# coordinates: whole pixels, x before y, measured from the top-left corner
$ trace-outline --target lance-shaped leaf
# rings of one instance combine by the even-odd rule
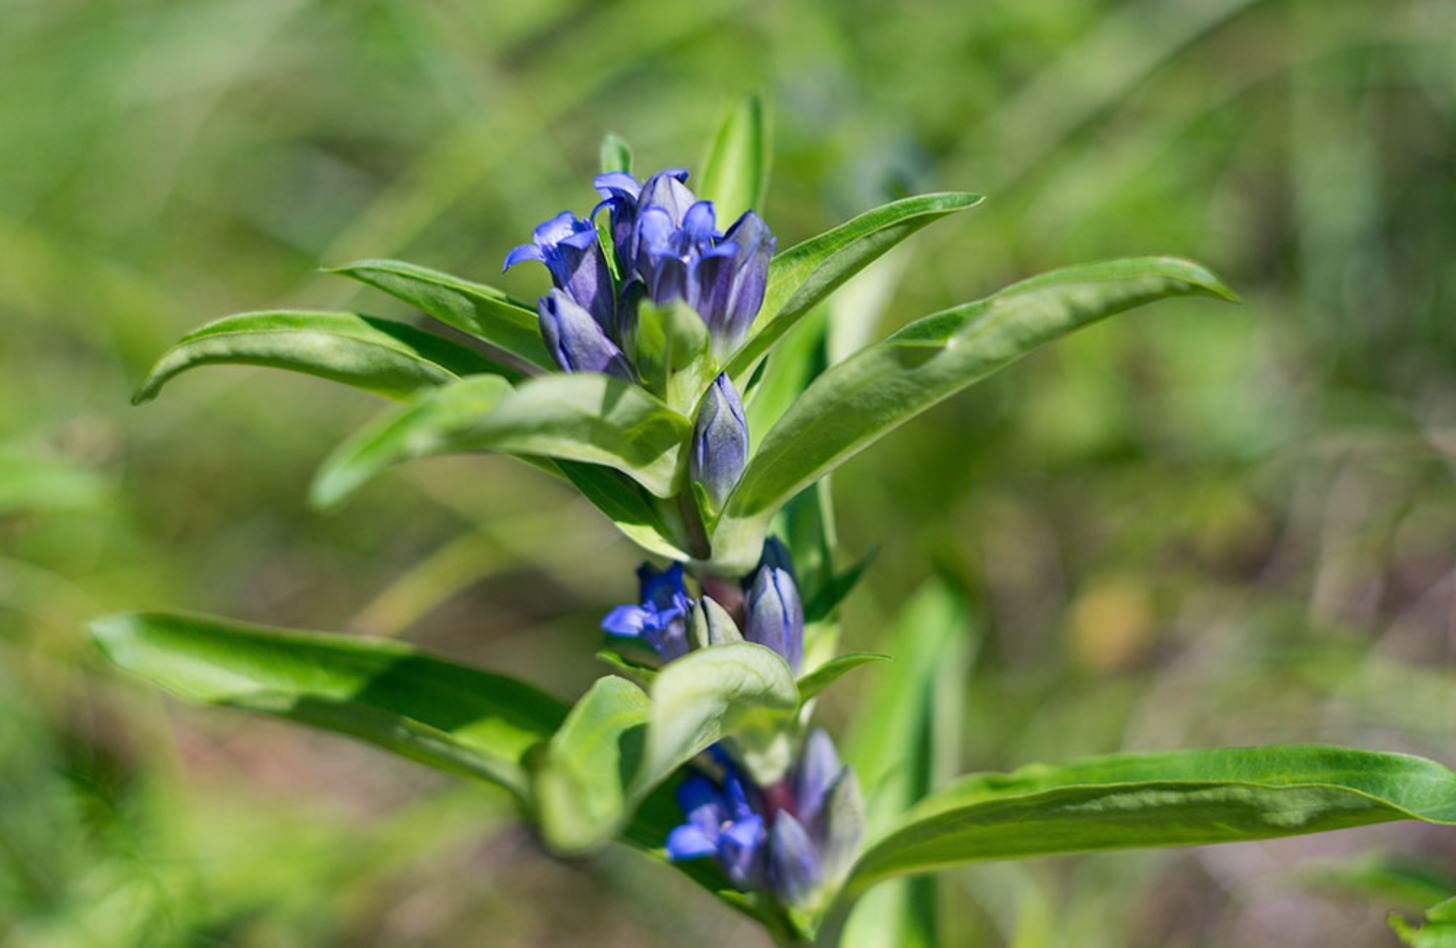
[[[1196,263],[1170,258],[1134,258],[1060,269],[1010,286],[991,297],[920,319],[825,371],[791,405],[763,441],[726,506],[713,537],[713,560],[726,570],[751,567],[770,517],[795,494],[916,414],[1024,356],[1041,345],[1112,314],[1164,298],[1194,294],[1234,299],[1214,276]]]
[[[364,260],[326,270],[372,286],[401,300],[448,325],[474,336],[537,367],[552,371],[556,368],[542,342],[537,311],[534,306],[515,299],[495,288],[407,262],[390,260]]]
[[[1058,766],[1031,766],[1008,775],[975,775],[927,798],[899,825],[862,854],[846,890],[851,897],[883,879],[971,862],[1111,849],[1196,845],[1292,836],[1406,819],[1456,825],[1456,774],[1439,764],[1417,757],[1317,745],[1291,745],[1106,756]]]
[[[853,669],[869,663],[893,661],[890,656],[874,653],[859,652],[840,655],[821,665],[799,679],[798,686],[801,702],[808,701],[825,688]]]
[[[679,531],[667,522],[653,497],[637,483],[619,471],[593,464],[569,461],[556,461],[556,466],[586,499],[606,515],[623,534],[649,552],[671,560],[684,561],[692,558],[686,550],[686,541],[677,539]]]
[[[704,158],[697,190],[702,199],[714,202],[718,220],[726,226],[748,210],[761,211],[767,186],[770,152],[762,100],[757,96],[749,96],[739,101],[729,110],[718,129]]]
[[[733,357],[727,369],[737,384],[744,384],[759,359],[820,302],[839,286],[897,244],[934,221],[982,202],[981,195],[959,192],[943,192],[906,198],[872,209],[831,230],[777,254],[770,265],[768,285],[754,334]]]
[[[638,805],[685,763],[725,736],[781,732],[791,725],[799,697],[784,661],[767,648],[743,642],[703,648],[668,664],[653,677],[648,695],[622,678],[602,678],[574,708],[541,759],[536,782],[543,836],[552,847],[563,852],[584,852],[605,844],[622,832]]]
[[[292,370],[355,386],[390,398],[404,399],[421,389],[437,386],[465,375],[487,373],[518,375],[471,349],[407,324],[344,312],[275,311],[238,314],[217,320],[186,334],[158,360],[132,398],[135,405],[151,400],[172,377],[195,366],[219,364],[258,365]]]
[[[326,460],[313,483],[312,501],[324,508],[338,503],[383,469],[406,460],[452,452],[491,451],[605,465],[623,471],[655,495],[666,496],[672,492],[679,446],[692,430],[689,422],[639,387],[596,373],[571,373],[535,377],[514,390],[500,378],[482,376],[466,379],[429,393],[398,412],[374,421],[344,443]]]
[[[144,613],[114,615],[93,622],[90,634],[114,663],[189,701],[254,710],[357,738],[436,768],[493,782],[526,799],[530,793],[524,762],[528,751],[551,736],[567,715],[559,701],[522,682],[422,655],[400,642],[272,629],[195,616]]]
[[[1456,897],[1439,903],[1425,912],[1425,922],[1417,928],[1412,926],[1402,918],[1394,917],[1389,919],[1390,928],[1399,936],[1403,943],[1414,948],[1456,948]]]

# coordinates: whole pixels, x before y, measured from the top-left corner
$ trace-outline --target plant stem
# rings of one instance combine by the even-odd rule
[[[681,492],[676,497],[678,509],[689,540],[690,550],[695,559],[706,561],[711,555],[711,545],[695,501],[687,492]]]

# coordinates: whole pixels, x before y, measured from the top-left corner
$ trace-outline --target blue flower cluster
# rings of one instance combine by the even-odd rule
[[[769,891],[786,904],[802,906],[812,901],[828,881],[836,880],[852,860],[861,840],[864,813],[853,768],[841,765],[831,739],[821,729],[810,732],[796,766],[780,782],[766,789],[754,785],[720,752],[717,756],[723,771],[719,781],[697,773],[683,781],[676,796],[688,820],[672,831],[667,840],[667,853],[674,861],[713,857],[733,885],[744,891]]]
[[[842,766],[829,736],[817,729],[809,735],[796,762],[785,777],[771,786],[757,786],[719,745],[712,748],[715,776],[697,772],[679,786],[678,799],[687,820],[667,838],[667,852],[674,861],[712,856],[735,886],[744,891],[767,891],[788,904],[806,906],[848,865],[859,845],[864,822],[858,784],[851,768]],[[736,641],[754,642],[776,651],[797,675],[803,660],[804,612],[790,557],[782,542],[770,537],[755,570],[736,585],[715,586],[696,600],[687,594],[682,563],[660,571],[645,563],[639,568],[640,602],[613,608],[601,625],[608,634],[636,639],[669,663],[697,647]]]
[[[598,175],[593,182],[602,199],[588,221],[567,210],[534,228],[532,243],[516,247],[505,257],[505,270],[527,259],[544,263],[551,275],[554,287],[538,300],[540,330],[548,351],[561,370],[605,373],[629,382],[638,380],[632,357],[640,302],[647,300],[662,307],[680,300],[697,313],[707,327],[712,357],[723,361],[745,338],[765,296],[769,264],[777,242],[764,222],[751,209],[720,233],[712,202],[699,200],[685,184],[689,173],[679,168],[654,173],[644,184],[623,171]],[[719,374],[697,407],[689,474],[716,508],[722,508],[747,463],[749,440],[741,398],[726,374]],[[609,214],[616,276],[594,221],[603,209]]]
[[[638,304],[645,298],[662,307],[680,300],[697,312],[707,326],[714,355],[721,358],[732,352],[745,337],[763,301],[775,239],[758,214],[748,210],[724,232],[719,232],[712,202],[699,200],[686,185],[687,170],[669,169],[654,174],[643,183],[624,171],[598,175],[593,182],[602,199],[588,221],[567,211],[541,224],[533,233],[533,242],[513,249],[505,259],[505,269],[525,260],[540,261],[549,269],[555,287],[538,304],[542,334],[551,353],[562,370],[604,372],[631,381],[634,377],[627,342],[633,338]],[[620,280],[615,280],[593,220],[601,210],[607,210]]]
[[[796,675],[802,663],[804,644],[804,611],[796,580],[786,550],[775,537],[766,541],[759,566],[743,580],[731,603],[717,604],[724,616],[714,625],[713,642],[746,641],[766,646],[781,656]],[[694,601],[686,591],[682,563],[660,571],[645,562],[637,570],[640,588],[640,603],[617,606],[605,618],[600,626],[611,635],[636,639],[667,662],[685,655],[695,645],[709,644],[706,632],[697,643],[690,638],[688,626],[694,612]]]

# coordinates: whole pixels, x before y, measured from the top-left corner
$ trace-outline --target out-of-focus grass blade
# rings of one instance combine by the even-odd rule
[[[766,192],[770,162],[769,137],[766,128],[763,101],[755,95],[740,100],[727,112],[705,154],[697,192],[701,199],[713,201],[720,229],[724,230],[744,212],[753,209],[762,217],[763,198]]]

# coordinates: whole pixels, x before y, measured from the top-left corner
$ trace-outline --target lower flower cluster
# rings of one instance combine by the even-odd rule
[[[667,853],[675,861],[712,857],[735,887],[746,892],[766,892],[787,906],[810,907],[843,876],[860,845],[864,823],[861,793],[853,769],[841,763],[831,738],[822,730],[810,730],[787,773],[771,785],[759,785],[722,744],[712,746],[697,771],[679,785],[677,797],[686,819],[667,839]],[[639,567],[640,601],[612,609],[601,625],[610,635],[641,644],[667,664],[697,648],[745,640],[774,650],[798,675],[804,652],[804,611],[791,559],[784,545],[770,537],[754,570],[740,581],[710,581],[697,599],[688,595],[682,563],[659,570],[646,563]]]

